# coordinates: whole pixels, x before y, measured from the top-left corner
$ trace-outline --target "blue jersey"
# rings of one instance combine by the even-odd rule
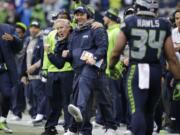
[[[170,23],[166,20],[162,18],[149,17],[145,16],[131,16],[125,20],[121,27],[122,32],[123,31],[127,38],[130,49],[130,62],[133,63],[160,63],[160,57],[163,47],[165,41],[167,37],[171,36],[171,27]]]

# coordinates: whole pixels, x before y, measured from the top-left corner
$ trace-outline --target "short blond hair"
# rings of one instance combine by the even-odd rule
[[[55,29],[56,29],[58,24],[60,23],[64,23],[65,26],[66,24],[66,27],[71,27],[70,22],[69,20],[65,19],[58,19],[56,20],[55,21],[53,27]]]

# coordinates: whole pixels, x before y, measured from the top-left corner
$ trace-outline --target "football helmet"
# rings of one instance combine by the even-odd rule
[[[130,7],[126,9],[125,9],[123,17],[124,17],[124,19],[130,16],[135,14],[136,12],[134,8],[135,7]]]
[[[136,4],[146,8],[149,9],[158,9],[159,7],[159,5],[158,0],[136,0]]]
[[[158,0],[136,0],[135,5],[135,9],[136,7],[137,14],[141,14],[146,15],[156,16],[156,13],[159,7],[159,3]]]

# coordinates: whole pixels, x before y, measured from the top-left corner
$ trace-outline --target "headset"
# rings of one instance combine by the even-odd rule
[[[176,26],[175,21],[175,17],[176,13],[180,12],[180,9],[176,9],[170,17],[169,20],[172,24],[175,28]]]

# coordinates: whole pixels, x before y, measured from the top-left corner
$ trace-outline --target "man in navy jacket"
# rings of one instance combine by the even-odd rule
[[[69,105],[68,108],[69,113],[74,117],[68,132],[65,135],[77,134],[78,130],[83,135],[92,135],[92,126],[90,122],[91,112],[93,94],[96,90],[97,94],[97,103],[100,104],[100,110],[102,111],[105,122],[105,128],[109,128],[105,134],[110,134],[110,132],[115,135],[116,126],[112,117],[112,106],[109,95],[106,95],[108,91],[107,80],[105,76],[106,61],[106,57],[108,42],[107,34],[104,28],[100,28],[94,29],[91,28],[92,20],[88,10],[86,7],[79,7],[74,11],[76,22],[77,20],[77,26],[72,33],[69,39],[69,44],[68,51],[63,51],[62,56],[67,59],[71,61],[75,73],[73,85],[72,104]]]
[[[1,102],[0,106],[1,110],[0,125],[0,129],[1,129],[8,133],[12,133],[12,130],[8,128],[6,122],[6,118],[8,114],[10,107],[11,101],[10,103],[11,97],[11,92],[13,87],[17,85],[18,77],[17,70],[15,62],[15,53],[19,52],[20,51],[22,47],[22,43],[21,42],[14,32],[15,32],[15,29],[11,26],[7,24],[0,24],[0,86]]]

